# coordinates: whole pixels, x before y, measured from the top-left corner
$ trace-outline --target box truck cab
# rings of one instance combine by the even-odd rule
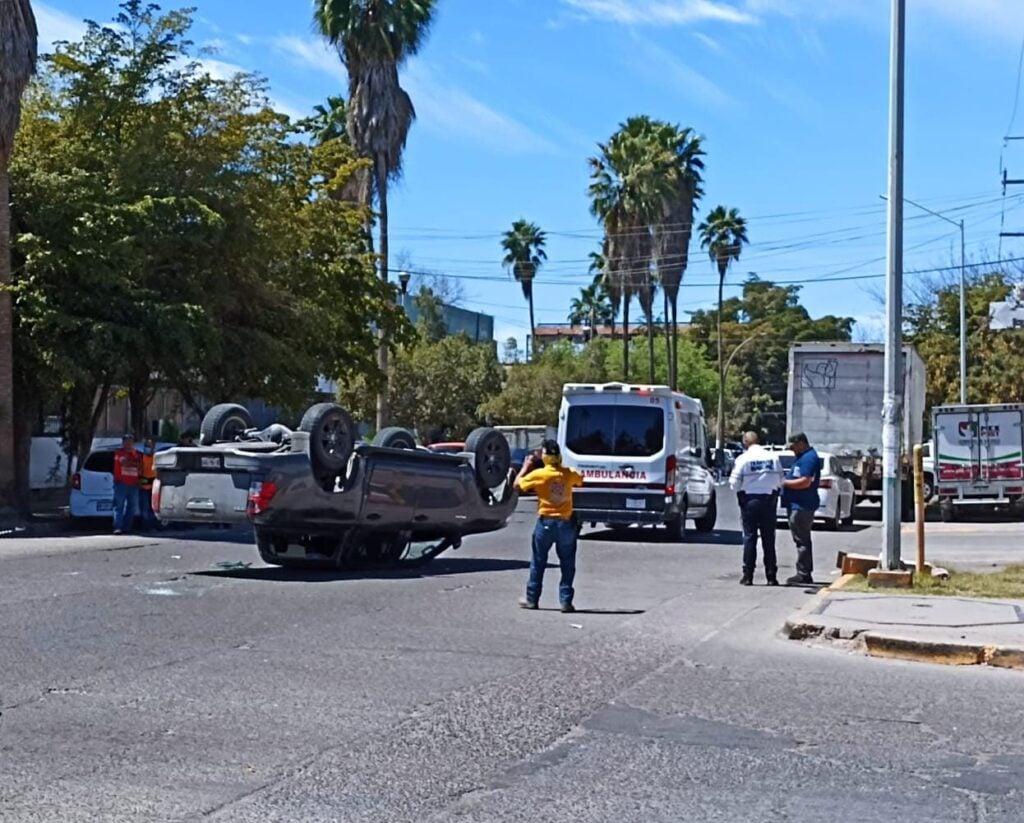
[[[665,525],[676,539],[683,539],[686,519],[693,519],[697,531],[710,532],[715,526],[717,508],[714,480],[708,468],[709,454],[702,402],[664,386],[610,384],[566,384],[563,388],[557,438],[562,451],[564,464],[582,473],[585,486],[574,490],[574,507],[579,521],[618,527],[634,524]]]

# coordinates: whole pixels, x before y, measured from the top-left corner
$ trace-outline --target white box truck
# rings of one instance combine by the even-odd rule
[[[790,348],[787,411],[787,428],[790,433],[805,432],[812,446],[836,456],[845,474],[855,483],[856,501],[880,500],[882,495],[882,417],[884,390],[884,345],[842,342],[793,343]],[[925,364],[911,345],[903,347],[904,359],[903,401],[904,409],[901,431],[901,474],[903,482],[902,506],[905,515],[913,511],[913,492],[911,482],[913,445],[923,443],[926,378]]]
[[[1024,404],[993,404],[989,405],[946,405],[933,408],[933,450],[941,517],[946,522],[954,520],[957,514],[970,507],[1008,507],[1021,515],[1024,511]]]

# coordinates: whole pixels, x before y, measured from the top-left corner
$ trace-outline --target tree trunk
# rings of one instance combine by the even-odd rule
[[[380,227],[380,277],[386,283],[389,279],[389,238],[388,231],[387,172],[383,157],[379,155],[376,159],[376,170],[380,212],[379,211]],[[382,331],[378,355],[378,366],[385,382],[377,397],[376,428],[378,432],[388,426],[388,390],[390,379],[388,372],[388,345]]]
[[[630,349],[629,310],[629,304],[624,297],[623,304],[623,382],[628,383],[630,379],[629,359]]]
[[[678,333],[677,310],[678,295],[674,295],[670,301],[671,317],[671,336],[667,345],[670,345],[671,351],[670,357],[671,361],[671,386],[673,390],[679,390],[678,357]]]
[[[32,514],[31,492],[31,452],[33,428],[39,409],[39,401],[21,379],[18,383],[14,396],[15,424],[14,428],[15,476],[15,505],[19,514],[28,519]]]
[[[0,155],[0,509],[15,505],[14,399],[13,378],[13,322],[11,294],[8,288],[12,280],[10,195],[7,158]]]
[[[724,271],[721,270],[718,289],[717,340],[719,383],[716,441],[716,464],[721,466],[721,459],[724,440],[724,392],[725,394],[722,328],[723,295],[724,279]]]
[[[663,288],[663,324],[666,354],[667,372],[667,383],[671,389],[674,389],[673,370],[671,348],[671,337],[670,304],[668,290]]]
[[[533,282],[531,277],[528,288],[528,303],[529,317],[530,337],[529,356],[528,360],[531,361],[535,358],[537,342],[535,332],[535,320],[534,307]]]
[[[655,370],[654,322],[653,321],[653,304],[647,318],[647,332],[648,344],[649,366],[649,384],[653,385],[656,379]]]

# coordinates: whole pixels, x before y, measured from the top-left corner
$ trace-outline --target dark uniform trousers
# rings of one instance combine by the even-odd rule
[[[777,573],[777,562],[775,542],[778,498],[777,494],[763,495],[744,494],[741,504],[741,517],[743,536],[743,575],[752,576],[756,565],[758,536],[760,536],[764,559],[764,569],[767,577],[774,577]]]

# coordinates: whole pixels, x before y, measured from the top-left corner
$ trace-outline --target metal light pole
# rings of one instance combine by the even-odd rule
[[[892,0],[891,38],[888,182],[888,215],[886,293],[886,342],[885,349],[882,447],[883,457],[883,546],[881,561],[885,569],[894,570],[900,568],[901,510],[901,478],[900,447],[903,397],[903,354],[902,350],[903,294],[903,201],[905,37],[905,0]]]
[[[960,405],[967,405],[967,349],[965,287],[965,225],[963,219],[956,221],[938,212],[932,210],[908,198],[904,198],[904,202],[908,203],[959,228],[961,242],[960,247],[959,309],[960,383]]]

